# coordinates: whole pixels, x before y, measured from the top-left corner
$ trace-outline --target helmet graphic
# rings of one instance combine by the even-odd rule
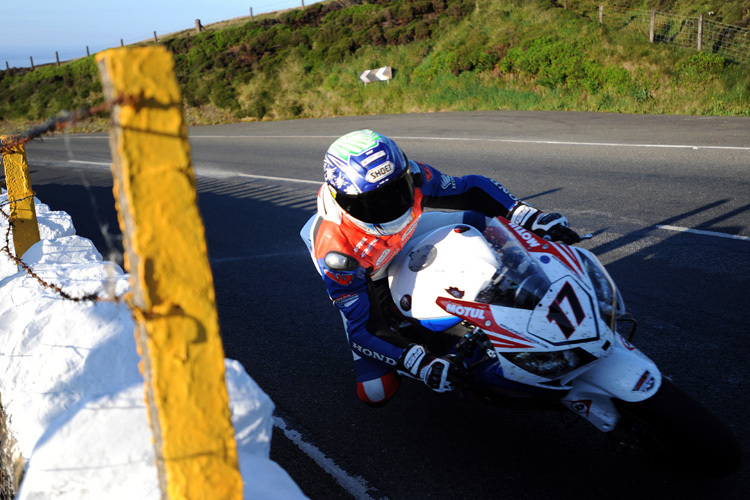
[[[326,154],[324,164],[325,180],[336,202],[355,224],[372,234],[391,235],[398,233],[413,219],[414,190],[413,181],[405,155],[391,139],[370,130],[360,130],[344,135],[332,144]]]

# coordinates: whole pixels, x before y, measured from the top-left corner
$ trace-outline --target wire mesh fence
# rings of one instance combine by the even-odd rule
[[[695,17],[686,17],[660,12],[608,7],[601,18],[606,25],[635,30],[641,33],[654,43],[663,43],[697,51],[705,51],[721,55],[726,59],[738,63],[746,64],[750,63],[750,30],[745,28],[714,21],[703,16]]]

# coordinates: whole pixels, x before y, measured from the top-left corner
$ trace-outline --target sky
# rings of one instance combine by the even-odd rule
[[[157,31],[157,36],[195,27],[195,20],[200,19],[203,25],[249,15],[252,7],[254,15],[279,10],[310,5],[320,0],[132,0],[126,2],[109,0],[31,0],[22,4],[6,5],[2,7],[2,28],[0,32],[0,69],[6,69],[6,61],[10,67],[30,67],[30,56],[36,65],[56,62],[56,50],[61,61],[85,56],[87,45],[91,54],[108,48],[120,46],[120,38],[126,44],[153,39],[153,32]]]
[[[0,260],[0,392],[12,433],[17,442],[16,450],[28,463],[16,500],[56,498],[70,500],[89,498],[160,500],[151,431],[144,401],[143,379],[139,371],[132,316],[123,302],[74,302],[65,300],[30,277],[3,253]],[[272,432],[279,419],[273,416],[274,404],[237,361],[225,359],[226,379],[245,497],[269,500],[293,500],[307,498],[283,468],[269,458]],[[128,276],[115,264],[103,260],[91,241],[76,235],[72,219],[66,212],[54,211],[35,198],[41,240],[23,255],[23,260],[41,276],[76,297],[90,293],[123,295],[129,288]],[[2,190],[0,206],[7,215],[7,192]],[[0,235],[6,235],[7,221],[0,215]]]

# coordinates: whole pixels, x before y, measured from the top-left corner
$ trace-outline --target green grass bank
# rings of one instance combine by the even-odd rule
[[[519,0],[329,0],[305,7],[266,15],[187,36],[183,33],[160,40],[174,55],[189,124],[212,124],[245,121],[459,110],[562,110],[672,114],[750,116],[750,65],[705,48],[702,52],[648,41],[648,26],[635,13],[651,9],[686,17],[702,15],[718,22],[746,28],[750,22],[750,7],[745,0],[637,0],[616,2]],[[0,71],[0,133],[12,133],[66,110],[102,102],[102,92],[93,56],[54,66]],[[357,79],[362,71],[390,65],[394,71],[391,82],[364,84]],[[105,124],[104,117],[80,124],[75,130],[101,130]],[[599,23],[599,4],[604,5],[604,23]]]

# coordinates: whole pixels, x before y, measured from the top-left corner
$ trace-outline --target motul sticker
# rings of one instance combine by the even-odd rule
[[[469,306],[460,305],[453,302],[448,302],[445,306],[445,310],[450,313],[460,317],[475,319],[485,319],[485,310],[481,308],[477,308]]]
[[[530,232],[519,225],[512,222],[508,224],[520,237],[523,241],[527,244],[528,248],[532,248],[540,246],[540,243],[536,239],[535,235]]]

